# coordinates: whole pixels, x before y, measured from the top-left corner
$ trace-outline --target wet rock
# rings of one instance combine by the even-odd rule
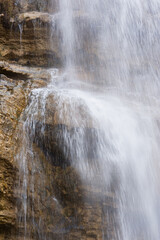
[[[10,78],[18,81],[19,80],[29,80],[29,79],[34,81],[35,84],[36,80],[43,80],[44,83],[46,80],[46,84],[48,82],[51,76],[49,71],[43,68],[36,68],[23,66],[16,64],[11,64],[7,62],[3,61],[0,61],[0,73]]]
[[[16,177],[16,172],[15,167],[13,162],[14,158],[15,150],[14,140],[13,140],[16,127],[18,120],[22,110],[25,105],[24,93],[21,86],[15,83],[10,79],[4,76],[2,76],[0,80],[0,144],[1,148],[0,155],[0,239],[3,239],[8,236],[9,236],[14,228],[16,220],[15,201],[13,190],[14,190],[14,184]],[[4,238],[1,238],[1,234]]]
[[[43,151],[33,142],[34,155],[34,159],[32,155],[28,156],[29,170],[29,174],[28,179],[29,183],[27,192],[28,192],[27,232],[29,239],[43,239],[44,235],[48,239],[60,239],[62,238],[70,240],[77,239],[81,240],[94,239],[102,240],[102,228],[107,229],[105,234],[114,236],[115,219],[111,217],[116,213],[117,206],[115,204],[116,200],[114,194],[107,192],[104,197],[103,189],[92,188],[91,186],[84,184],[79,175],[73,167],[69,166],[57,166],[50,158],[46,157]],[[104,220],[103,212],[107,210],[109,218]],[[100,192],[103,196],[103,199],[98,197]],[[35,223],[31,225],[31,221]]]
[[[46,66],[52,66],[56,67],[61,65],[59,45],[57,35],[55,31],[54,34],[51,34],[50,27],[51,21],[51,17],[48,13],[44,13],[47,9],[51,9],[49,1],[43,1],[41,9],[43,12],[38,12],[40,3],[33,1],[31,5],[38,4],[33,7],[32,12],[29,6],[30,5],[29,1],[22,1],[22,6],[20,1],[14,2],[15,1],[0,0],[0,29],[1,33],[0,40],[0,60],[10,61],[18,63],[23,65]],[[51,44],[53,40],[54,44]]]
[[[24,65],[33,66],[46,66],[44,67],[52,66],[56,67],[61,65],[60,54],[57,38],[57,35],[53,36],[54,46],[52,46],[51,41],[51,35],[48,26],[42,26],[40,22],[32,20],[34,21],[27,21],[27,23],[10,23],[10,28],[6,29],[0,22],[0,29],[1,33],[0,42],[0,60],[10,61]]]
[[[17,68],[12,65],[12,67],[8,65],[3,62],[3,65],[1,62],[1,69],[0,80],[0,239],[15,239],[16,225],[16,197],[14,194],[14,187],[17,177],[17,170],[14,159],[16,155],[16,151],[18,146],[17,134],[18,130],[18,126],[21,114],[26,106],[28,101],[28,97],[32,84],[32,72],[27,75],[23,68]],[[35,81],[34,86],[39,87],[42,85],[44,86],[45,81],[39,78],[39,80]]]
[[[117,225],[115,216],[117,209],[117,201],[113,188],[108,192],[100,181],[93,185],[89,182],[84,183],[80,175],[76,170],[71,163],[71,158],[77,157],[76,154],[71,156],[71,153],[65,141],[64,136],[67,136],[71,141],[76,131],[82,131],[81,126],[76,125],[62,117],[63,125],[58,117],[57,100],[50,96],[46,105],[46,111],[44,117],[42,107],[40,104],[41,99],[37,98],[42,95],[39,93],[36,99],[39,104],[39,112],[41,113],[34,115],[34,110],[30,116],[35,117],[33,122],[27,122],[25,135],[22,129],[20,136],[27,135],[28,145],[24,145],[26,149],[32,149],[32,151],[22,152],[22,157],[26,162],[28,171],[27,178],[27,211],[26,222],[27,233],[26,237],[33,239],[42,239],[45,237],[48,239],[58,239],[62,238],[71,240],[76,239],[83,240],[92,239],[103,239],[102,234],[104,231],[106,238],[114,239],[114,227]],[[85,160],[92,164],[96,157],[96,129],[89,127],[85,125],[83,130],[85,134],[84,138],[86,139],[82,148],[86,151],[84,155],[89,159]],[[18,206],[20,217],[22,216],[22,231],[21,236],[24,232],[23,206],[23,201],[20,197]],[[34,105],[38,105],[32,97]],[[65,100],[62,105],[65,109]],[[28,116],[23,116],[24,121]],[[105,217],[108,211],[107,220]],[[49,109],[51,113],[48,115]],[[74,140],[73,144],[77,144]],[[52,119],[49,118],[51,114]],[[23,178],[23,171],[21,177]],[[23,189],[21,188],[23,196]],[[67,125],[64,123],[70,123]],[[78,147],[75,145],[75,149]]]
[[[28,12],[22,13],[18,15],[17,20],[20,23],[24,22],[26,23],[30,21],[37,20],[43,22],[41,23],[46,23],[48,24],[52,22],[52,16],[48,13],[37,12],[33,11],[34,12]]]
[[[60,124],[54,125],[40,124],[42,123],[38,122],[35,125],[35,136],[33,141],[42,149],[46,156],[51,158],[54,165],[61,166],[62,168],[71,165],[72,159],[76,158],[77,153],[76,151],[71,153],[71,149],[70,149],[72,146],[72,149],[77,148],[79,144],[78,139],[76,139],[76,133],[84,131],[83,132],[85,141],[83,141],[82,146],[84,155],[91,161],[95,161],[96,158],[97,160],[97,131],[96,129],[88,128],[84,128],[84,129],[80,127],[74,128],[75,127],[69,128],[68,127],[68,126]],[[66,140],[64,136],[68,139],[70,139],[70,145],[68,145]]]
[[[7,5],[8,0],[1,0],[0,21],[0,29],[1,33],[0,40],[0,60],[15,62],[19,64],[31,66],[58,67],[63,67],[63,61],[65,58],[65,54],[62,48],[60,41],[63,37],[61,31],[60,23],[63,12],[59,12],[58,3],[56,0],[52,2],[48,1],[42,3],[25,1],[15,3],[11,2]],[[75,63],[79,66],[83,67],[84,71],[88,71],[92,72],[98,61],[99,55],[97,51],[96,41],[96,37],[100,27],[100,23],[86,13],[75,9],[73,16],[77,31],[76,35],[77,35],[79,43],[75,45],[76,47],[75,51],[76,53]],[[88,64],[84,66],[84,62]],[[31,8],[30,4],[33,5]],[[44,7],[39,7],[41,5]]]

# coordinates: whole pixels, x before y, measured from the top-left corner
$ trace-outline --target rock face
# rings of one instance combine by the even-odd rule
[[[7,77],[3,74],[0,75],[0,144],[1,148],[0,149],[0,239],[15,239],[16,225],[16,197],[14,194],[14,188],[17,177],[16,177],[18,169],[17,169],[14,161],[18,145],[17,136],[17,130],[19,125],[19,121],[21,114],[26,106],[28,99],[28,95],[32,86],[35,87],[41,86],[46,83],[42,80],[36,80],[33,85],[31,78],[25,79],[25,74],[20,72],[16,74],[16,66],[14,67],[15,73],[9,69],[5,73],[9,75],[13,75],[13,79]]]
[[[2,1],[0,3],[0,29],[1,33],[0,42],[0,60],[6,60],[18,63],[23,65],[42,66],[48,67],[49,66],[60,66],[61,62],[57,36],[56,31],[52,36],[52,42],[51,39],[50,24],[52,20],[50,13],[42,13],[37,11],[40,9],[45,12],[49,3],[45,1],[41,3],[41,1],[33,1],[30,5],[30,1],[23,1],[22,7],[18,1]],[[32,13],[30,10],[32,7]],[[54,44],[51,43],[54,42]]]
[[[17,136],[18,129],[23,125],[19,123],[20,117],[28,102],[28,97],[32,88],[44,86],[49,78],[48,72],[43,69],[37,68],[39,66],[48,66],[52,61],[51,65],[55,64],[59,64],[59,59],[55,55],[50,48],[50,32],[48,27],[50,22],[49,14],[41,14],[37,11],[47,11],[51,6],[48,1],[16,1],[0,0],[0,29],[1,33],[0,40],[0,67],[0,239],[16,239],[17,233],[17,215],[18,209],[16,209],[18,195],[13,194],[18,174],[18,170],[14,160],[17,152],[18,142]],[[33,64],[36,68],[26,67]],[[35,11],[34,14],[28,13],[30,10]],[[22,65],[17,65],[18,63]]]
[[[21,192],[20,187],[23,183],[23,177],[16,161],[16,156],[22,146],[24,137],[23,126],[26,116],[25,110],[30,101],[29,95],[34,88],[38,88],[45,87],[50,78],[50,72],[43,67],[62,67],[62,57],[61,48],[58,40],[60,36],[56,29],[56,25],[59,21],[58,8],[58,0],[53,1],[39,0],[24,0],[22,1],[0,0],[0,108],[0,240],[6,239],[10,240],[15,239],[44,239],[87,240],[103,240],[102,229],[104,233],[105,239],[114,239],[114,228],[117,224],[113,218],[116,208],[114,190],[103,194],[102,186],[96,186],[94,190],[90,185],[85,185],[76,171],[71,165],[68,158],[62,152],[61,139],[57,138],[64,129],[68,131],[74,131],[76,127],[70,121],[70,127],[66,117],[61,121],[57,119],[54,107],[55,102],[49,101],[47,107],[45,131],[44,135],[40,135],[42,120],[41,118],[37,119],[36,128],[36,136],[31,143],[34,155],[27,154],[28,170],[27,179],[28,183],[26,191],[27,195],[27,213],[25,216],[23,204],[25,200],[25,195]],[[90,133],[93,129],[92,123],[89,121],[86,126],[86,134],[91,135]],[[77,11],[74,18],[81,18],[84,24],[86,17]],[[96,52],[89,49],[85,41],[84,48],[88,48],[91,54],[96,59]],[[85,53],[81,51],[82,59],[77,60],[77,64],[81,64]],[[50,24],[54,24],[55,31],[51,33]],[[19,162],[23,162],[23,154],[19,156]],[[108,218],[104,219],[104,211],[108,213]],[[52,13],[56,14],[53,22]],[[98,197],[101,193],[104,199]],[[92,33],[88,33],[91,37]]]
[[[20,141],[18,135],[19,129],[23,126],[20,122],[20,117],[28,102],[28,97],[31,89],[38,87],[45,86],[50,76],[46,70],[38,67],[52,65],[56,66],[60,64],[58,53],[57,38],[55,42],[54,49],[51,49],[49,24],[51,23],[51,19],[49,13],[40,13],[40,11],[45,12],[50,12],[47,10],[55,8],[53,0],[52,4],[48,1],[17,1],[0,0],[0,29],[1,33],[0,40],[0,120],[0,239],[17,239],[18,226],[17,225],[17,214],[19,210],[17,209],[18,193],[14,194],[14,190],[18,180],[18,170],[15,161],[18,145]]]
[[[10,79],[2,75],[1,74],[0,83],[0,144],[1,148],[0,155],[0,211],[0,239],[6,239],[4,238],[10,239],[11,232],[15,225],[16,219],[15,203],[15,199],[13,194],[14,184],[16,174],[16,170],[13,162],[15,153],[15,149],[14,136],[19,117],[26,103],[25,100],[25,94],[22,81],[17,82],[17,83]]]

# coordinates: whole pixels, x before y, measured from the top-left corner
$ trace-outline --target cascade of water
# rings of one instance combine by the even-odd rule
[[[159,15],[160,3],[156,0],[119,0],[77,0],[59,0],[59,6],[60,11],[58,28],[60,32],[64,66],[64,74],[57,80],[60,82],[56,85],[54,79],[47,88],[42,89],[35,94],[29,106],[30,110],[25,125],[29,139],[35,140],[37,125],[39,130],[41,138],[45,135],[47,114],[46,112],[48,101],[54,102],[55,106],[56,118],[48,115],[49,119],[56,121],[61,125],[65,125],[71,131],[62,128],[60,139],[63,143],[59,144],[63,153],[80,175],[82,182],[90,185],[91,189],[100,188],[99,198],[103,200],[104,193],[111,190],[115,192],[117,208],[118,224],[115,237],[109,238],[107,230],[102,227],[103,239],[126,240],[136,239],[159,240],[160,236],[159,226],[160,222],[159,202],[160,198],[159,179],[159,157],[160,153],[159,144],[160,137],[159,124],[159,74],[159,24]],[[28,184],[27,176],[30,168],[35,172],[35,166],[28,168],[27,163],[27,150],[33,155],[34,151],[29,145],[23,153],[22,169],[23,174],[24,222],[26,222],[28,201],[26,195]],[[41,223],[33,224],[38,227],[39,239],[50,239],[42,234]],[[107,212],[104,211],[104,219],[108,217]],[[39,188],[43,188],[43,184],[40,184]]]
[[[117,234],[117,239],[122,239],[126,240],[140,238],[158,240],[160,236],[159,229],[159,213],[158,209],[159,193],[158,177],[159,173],[159,128],[158,124],[159,112],[159,65],[159,22],[158,18],[160,5],[157,1],[143,1],[139,0],[133,1],[128,0],[114,1],[106,1],[102,0],[86,1],[81,0],[77,2],[71,0],[68,7],[72,13],[62,18],[62,21],[69,22],[69,25],[61,25],[61,30],[64,34],[65,43],[71,42],[72,46],[68,46],[69,52],[65,52],[66,56],[66,72],[68,68],[67,62],[69,62],[76,71],[87,72],[88,76],[87,80],[94,79],[95,84],[103,85],[103,91],[94,92],[92,87],[86,92],[83,84],[82,90],[78,90],[76,87],[68,91],[66,98],[61,96],[59,100],[59,117],[63,119],[68,114],[68,110],[61,106],[64,102],[69,102],[69,110],[72,114],[68,121],[74,126],[80,126],[80,130],[75,130],[74,134],[70,137],[64,133],[64,137],[70,150],[72,163],[80,173],[82,179],[89,182],[93,187],[98,182],[109,188],[115,168],[118,180],[116,194],[119,201],[119,210],[120,238]],[[87,127],[94,128],[94,132],[88,141],[86,131]],[[79,73],[75,76],[69,72],[69,79],[77,78],[83,80]],[[82,111],[77,113],[77,102],[83,106],[80,111]],[[64,1],[61,1],[61,11],[65,11],[65,6]],[[91,140],[91,146],[85,143]],[[108,92],[111,87],[112,91]]]

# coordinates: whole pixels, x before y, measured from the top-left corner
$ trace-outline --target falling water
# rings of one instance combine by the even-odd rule
[[[117,206],[118,225],[114,238],[110,238],[116,240],[130,240],[135,239],[160,240],[160,196],[159,175],[160,167],[159,163],[160,149],[159,145],[160,139],[159,123],[160,109],[159,95],[160,91],[160,64],[159,60],[160,52],[159,42],[160,36],[160,3],[156,0],[76,0],[59,0],[59,18],[57,22],[57,28],[60,34],[60,44],[63,60],[63,70],[60,75],[52,74],[52,80],[48,87],[32,91],[31,103],[26,111],[28,115],[24,125],[24,131],[27,131],[28,141],[35,138],[36,134],[37,122],[41,122],[39,128],[39,136],[45,135],[48,108],[53,106],[49,102],[54,103],[54,110],[56,114],[57,122],[68,127],[72,132],[62,128],[59,144],[65,156],[70,159],[70,164],[77,170],[83,183],[88,184],[93,189],[98,185],[104,192],[98,196],[102,198],[103,193],[111,190],[114,180],[117,184],[114,188]],[[23,187],[24,209],[23,215],[27,218],[27,197],[24,193],[27,193],[28,180],[27,153],[23,151],[22,161],[23,177]],[[39,222],[39,239],[51,239],[43,236]],[[104,240],[109,239],[106,233],[106,229],[102,228]],[[34,155],[34,150],[27,144],[29,153]],[[32,171],[35,171],[35,166],[32,166]],[[105,212],[103,218],[108,218]],[[83,202],[87,201],[84,196]]]
[[[89,181],[93,187],[97,182],[101,182],[109,188],[115,171],[118,179],[116,194],[119,206],[119,217],[121,232],[117,239],[131,240],[137,237],[147,239],[159,240],[159,226],[160,222],[159,207],[159,186],[158,182],[159,168],[159,101],[159,33],[159,14],[160,4],[156,1],[127,0],[113,1],[96,0],[92,1],[76,1],[60,0],[60,7],[62,14],[60,27],[62,34],[62,46],[68,82],[73,82],[59,98],[59,117],[62,119],[70,114],[68,122],[73,126],[80,126],[79,130],[75,131],[72,137],[64,134],[65,139],[70,150],[72,163],[79,172],[83,181]],[[89,139],[91,146],[86,145],[87,139],[86,128],[93,128],[92,137]],[[68,109],[61,106],[65,101],[69,103]]]

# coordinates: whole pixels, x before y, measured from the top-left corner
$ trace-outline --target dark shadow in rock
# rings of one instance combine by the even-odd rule
[[[96,129],[90,128],[80,128],[76,127],[70,128],[63,124],[58,124],[54,125],[46,124],[43,125],[40,121],[35,124],[35,135],[33,140],[37,145],[37,146],[41,148],[45,155],[51,158],[52,158],[52,162],[54,166],[67,167],[71,165],[71,163],[74,165],[73,161],[79,158],[78,154],[80,153],[77,150],[80,144],[82,145],[83,152],[81,157],[83,157],[89,161],[93,162],[94,160],[95,162],[98,157],[97,146],[97,138],[98,138]],[[80,141],[78,137],[80,133]],[[81,133],[78,132],[83,132]]]
[[[0,75],[3,74],[9,78],[13,79],[14,80],[28,80],[29,76],[28,78],[28,74],[26,74],[18,73],[7,70],[2,67],[0,67]]]
[[[53,166],[58,166],[64,168],[70,166],[70,154],[65,142],[64,137],[63,138],[64,133],[68,131],[66,126],[64,125],[58,124],[60,125],[52,125],[46,124],[44,125],[39,122],[38,121],[35,125],[35,135],[33,140],[42,151],[44,152],[45,156],[53,160],[52,161]]]

